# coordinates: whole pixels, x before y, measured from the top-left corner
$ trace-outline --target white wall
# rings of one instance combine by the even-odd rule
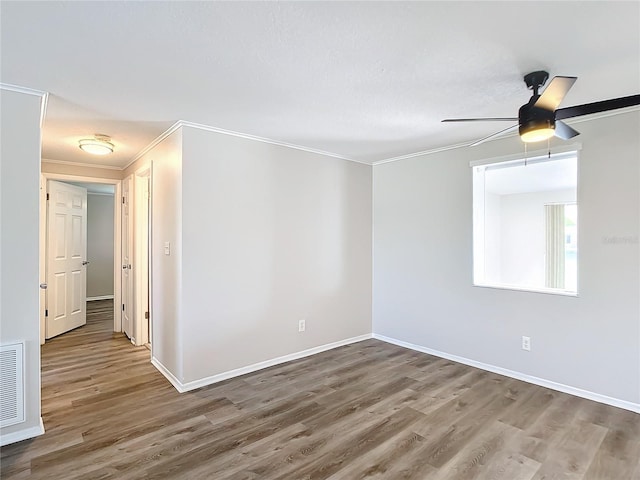
[[[25,341],[25,386],[26,422],[1,428],[2,444],[41,434],[40,402],[39,270],[39,201],[41,97],[0,89],[0,243],[0,345]]]
[[[284,147],[185,126],[183,130],[183,212],[182,317],[184,324],[184,374],[180,381],[190,382],[260,362],[371,332],[371,207],[372,170],[369,166]],[[298,319],[306,319],[306,333],[298,333]]]
[[[582,133],[577,139],[583,146],[579,156],[578,193],[579,219],[579,297],[573,297],[485,288],[472,286],[472,173],[468,162],[522,152],[524,146],[514,137],[466,148],[374,166],[374,300],[373,329],[375,333],[428,348],[614,398],[640,407],[640,272],[638,236],[640,213],[639,181],[640,115],[638,111],[576,123],[574,127]],[[522,351],[520,345],[522,334],[532,337],[532,352]]]
[[[87,298],[114,295],[114,195],[109,195],[88,193],[87,200],[87,259],[90,263],[87,267]]]
[[[151,275],[152,290],[150,299],[152,324],[152,355],[154,363],[158,363],[178,378],[182,376],[183,354],[182,276],[182,130],[178,129],[144,155],[139,164],[152,163],[152,205],[151,219],[152,225],[151,254],[152,258]],[[164,244],[169,243],[170,255],[164,255]]]
[[[495,280],[499,283],[514,285],[525,285],[533,287],[545,287],[545,261],[546,251],[545,220],[544,205],[550,203],[567,203],[576,201],[576,189],[565,189],[553,191],[502,195],[500,202],[500,232],[501,242],[500,277]]]
[[[484,253],[485,257],[484,264],[484,280],[491,283],[502,283],[502,274],[502,217],[501,212],[502,208],[501,201],[503,196],[493,193],[485,192],[484,217]]]
[[[42,159],[41,166],[42,173],[79,176],[99,178],[119,180],[125,178],[122,170],[110,168],[93,167],[89,166],[63,162],[58,162],[54,160],[46,159]]]

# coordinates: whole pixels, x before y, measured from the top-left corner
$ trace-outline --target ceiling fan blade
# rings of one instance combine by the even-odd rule
[[[449,119],[445,119],[440,122],[467,122],[490,121],[518,121],[518,118],[506,117],[488,117],[486,118],[465,118]]]
[[[468,146],[476,146],[495,137],[496,137],[509,133],[514,130],[518,129],[519,125],[517,124],[492,134],[479,140],[478,140]]]
[[[541,108],[550,111],[555,111],[577,79],[576,77],[555,76],[541,95],[534,104],[534,107]]]
[[[574,129],[570,126],[563,122],[556,119],[555,126],[555,136],[564,140],[568,140],[580,134]]]
[[[640,94],[619,98],[595,102],[571,107],[562,108],[556,110],[556,120],[560,120],[579,116],[592,114],[617,109],[633,106],[640,105]]]

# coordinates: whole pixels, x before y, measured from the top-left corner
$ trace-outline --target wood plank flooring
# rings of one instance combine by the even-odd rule
[[[112,332],[111,301],[89,302],[87,325],[48,342],[42,348],[42,411],[46,432],[43,436],[1,448],[1,475],[3,479],[174,479],[296,480],[309,479],[354,480],[362,479],[479,480],[640,480],[640,415],[628,412],[370,339],[180,395],[149,363],[149,350],[132,346],[124,336]]]

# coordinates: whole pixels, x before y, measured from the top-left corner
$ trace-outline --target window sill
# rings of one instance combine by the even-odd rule
[[[473,286],[476,287],[497,289],[536,293],[555,295],[573,297],[578,297],[578,293],[575,291],[564,290],[540,287],[535,287],[519,286],[500,284],[474,283]]]

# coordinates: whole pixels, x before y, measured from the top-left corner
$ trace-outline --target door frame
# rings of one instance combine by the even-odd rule
[[[46,214],[47,210],[46,199],[46,188],[48,180],[94,183],[114,185],[114,282],[114,332],[122,332],[122,324],[121,311],[118,307],[121,303],[121,279],[120,275],[121,239],[121,211],[119,199],[122,195],[121,190],[121,180],[105,178],[41,172],[40,207],[40,253],[39,258],[41,283],[46,283],[45,273],[46,257]],[[45,303],[46,291],[41,289],[40,326],[40,343],[45,344]]]
[[[136,281],[135,283],[137,267],[135,259],[135,210],[136,206],[135,197],[135,192],[134,175],[132,174],[125,177],[121,180],[121,192],[122,202],[119,202],[119,209],[121,213],[121,226],[120,257],[118,260],[122,267],[119,271],[121,290],[121,300],[122,310],[119,310],[120,314],[122,331],[134,345],[138,345],[136,326]],[[127,270],[128,285],[123,280],[125,268],[125,260],[122,256],[125,250],[122,246],[127,245],[126,253],[128,254],[127,264],[130,266]],[[125,210],[125,197],[127,202],[126,208],[128,213],[126,220],[123,213]],[[129,318],[129,325],[124,324],[125,316]],[[125,184],[129,190],[125,192]],[[124,224],[126,224],[126,233],[125,231]],[[131,295],[127,298],[128,292]],[[126,291],[128,286],[129,292]],[[128,325],[129,331],[126,330]]]
[[[133,222],[134,236],[134,264],[136,268],[134,272],[134,288],[135,322],[134,331],[137,346],[149,343],[151,338],[150,285],[151,280],[150,269],[150,251],[149,244],[151,236],[150,228],[151,186],[151,169],[149,164],[134,172],[133,181],[133,210],[134,218]],[[148,328],[145,327],[145,312],[149,312]],[[144,183],[148,183],[146,189],[148,197],[144,199]],[[147,306],[140,303],[145,297],[147,301]]]

